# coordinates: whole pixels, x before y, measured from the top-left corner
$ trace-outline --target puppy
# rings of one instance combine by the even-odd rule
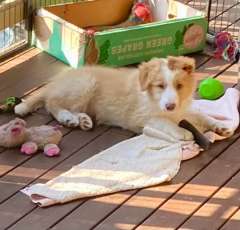
[[[186,57],[169,57],[165,59],[161,58],[155,58],[147,62],[143,63],[137,68],[121,68],[117,69],[99,66],[88,66],[75,70],[71,70],[58,76],[36,95],[30,97],[25,101],[14,108],[17,115],[23,116],[43,106],[51,113],[58,122],[68,127],[79,127],[83,130],[90,130],[93,126],[92,118],[95,118],[98,124],[104,124],[121,127],[137,133],[141,133],[145,125],[149,122],[156,119],[164,123],[169,122],[176,127],[179,121],[187,117],[191,120],[197,120],[197,122],[204,123],[207,129],[215,130],[221,134],[228,135],[223,128],[205,118],[202,114],[194,114],[188,109],[192,101],[192,97],[196,87],[196,83],[193,74],[195,67],[195,63],[194,59]],[[178,138],[183,140],[183,137]]]

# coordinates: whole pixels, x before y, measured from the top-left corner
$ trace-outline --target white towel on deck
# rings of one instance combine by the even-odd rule
[[[140,188],[161,183],[172,179],[178,172],[182,158],[181,143],[164,140],[142,134],[142,135],[123,141],[83,162],[45,184],[37,184],[23,190],[27,195],[31,196],[33,202],[37,203],[41,206],[48,206],[57,203],[64,203],[76,199],[93,196],[105,194],[132,189]],[[145,129],[149,132],[148,128]]]

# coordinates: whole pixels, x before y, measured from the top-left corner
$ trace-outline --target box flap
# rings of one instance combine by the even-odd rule
[[[104,26],[117,24],[125,20],[128,16],[131,10],[132,5],[134,0],[126,0],[122,1],[110,0],[95,0],[93,1],[87,1],[75,3],[71,3],[48,7],[44,8],[48,11],[77,26],[82,28],[92,26]]]

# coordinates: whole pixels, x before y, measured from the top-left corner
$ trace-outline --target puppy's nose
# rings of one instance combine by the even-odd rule
[[[165,106],[168,111],[171,111],[175,109],[176,105],[175,103],[167,103],[169,104],[165,104],[167,105]]]

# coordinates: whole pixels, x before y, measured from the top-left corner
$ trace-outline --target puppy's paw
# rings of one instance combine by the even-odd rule
[[[93,127],[93,122],[91,118],[86,114],[84,113],[80,113],[79,115],[78,113],[79,121],[79,125],[81,129],[86,131],[92,129]]]
[[[79,121],[78,116],[77,116],[66,110],[63,110],[58,113],[58,115],[57,120],[62,124],[68,127],[75,127],[79,126]]]
[[[234,133],[235,132],[231,129],[230,129],[225,125],[220,122],[217,122],[213,124],[212,127],[212,131],[213,131],[221,136],[228,137],[232,136]]]
[[[22,102],[24,103],[21,103],[15,106],[14,111],[16,115],[23,116],[27,115],[30,111],[26,103]]]

